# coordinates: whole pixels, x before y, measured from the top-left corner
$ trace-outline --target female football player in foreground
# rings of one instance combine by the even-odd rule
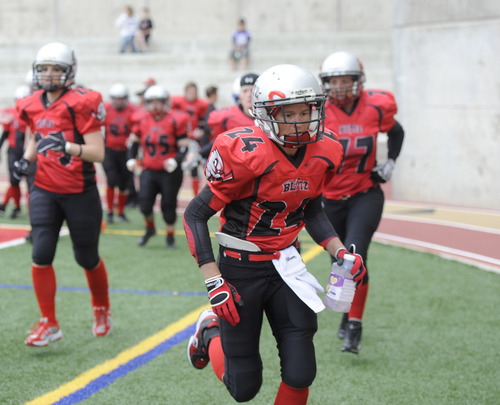
[[[305,404],[316,372],[313,337],[317,329],[317,313],[325,308],[317,293],[323,289],[306,268],[295,246],[299,232],[305,227],[313,239],[335,257],[341,258],[347,252],[321,208],[321,195],[324,179],[338,169],[342,159],[342,148],[334,134],[323,127],[325,98],[316,78],[305,69],[292,65],[278,65],[267,70],[258,77],[253,90],[253,112],[258,126],[238,127],[219,135],[215,141],[205,169],[208,185],[189,203],[184,216],[184,224],[191,251],[203,273],[212,308],[201,313],[195,331],[188,344],[188,359],[195,368],[204,368],[210,361],[216,375],[226,386],[237,402],[250,401],[258,392],[262,383],[262,363],[259,351],[259,342],[264,312],[268,319],[277,342],[281,364],[282,382],[278,390],[275,404]],[[206,222],[221,209],[221,229],[217,235],[220,246],[218,262],[214,257]],[[351,272],[360,281],[365,271],[361,257],[357,256]]]
[[[327,182],[323,191],[325,212],[345,245],[354,244],[366,265],[369,245],[381,219],[384,202],[384,195],[380,185],[390,179],[396,160],[400,153],[404,136],[403,127],[393,118],[397,111],[397,105],[391,92],[380,90],[363,90],[364,74],[362,65],[356,56],[349,52],[336,52],[326,58],[321,67],[320,77],[328,96],[326,111],[325,125],[337,133],[344,148],[344,160],[336,175]],[[358,354],[361,346],[362,319],[368,291],[368,273],[358,287],[349,313],[344,315],[338,332],[339,338],[344,339],[342,351]],[[378,132],[386,132],[388,136],[388,156],[386,161],[378,166],[376,162]]]
[[[32,275],[35,293],[42,317],[25,341],[25,345],[41,347],[62,338],[55,312],[56,279],[54,269],[52,265],[61,228],[65,219],[69,229],[76,261],[84,269],[90,290],[94,314],[93,335],[104,336],[110,333],[112,327],[108,291],[108,280],[105,266],[98,252],[98,247],[102,218],[102,207],[96,183],[94,162],[102,162],[104,158],[104,143],[101,129],[105,116],[101,95],[96,92],[81,88],[71,88],[76,70],[76,60],[72,49],[62,43],[50,43],[40,48],[33,65],[34,82],[39,90],[30,96],[17,101],[17,108],[20,118],[27,123],[26,135],[29,140],[22,158],[15,163],[17,176],[26,175],[30,162],[37,161],[34,183],[30,191],[30,221],[32,228],[33,251]]]

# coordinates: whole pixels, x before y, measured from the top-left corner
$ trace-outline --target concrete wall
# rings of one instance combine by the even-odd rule
[[[483,208],[500,209],[500,144],[498,134],[500,123],[500,2],[493,0],[452,0],[426,1],[394,0],[393,52],[396,96],[400,107],[399,118],[407,132],[403,152],[397,163],[393,184],[394,198],[430,202]]]

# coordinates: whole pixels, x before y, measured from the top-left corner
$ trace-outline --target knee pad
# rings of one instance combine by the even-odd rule
[[[99,264],[100,260],[96,247],[89,248],[75,247],[74,250],[74,256],[76,261],[79,265],[85,269],[90,270],[95,268]]]
[[[249,401],[255,397],[259,391],[262,384],[262,365],[259,360],[259,364],[255,364],[250,365],[245,359],[241,359],[233,360],[228,363],[226,358],[226,368],[224,378],[224,382],[228,391],[237,402],[245,402]]]

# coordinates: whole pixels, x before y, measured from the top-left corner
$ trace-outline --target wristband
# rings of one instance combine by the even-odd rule
[[[66,153],[69,153],[70,147],[71,147],[70,142],[65,142],[65,144],[64,149]]]
[[[79,152],[77,156],[77,157],[81,157],[83,151],[82,146],[83,145],[79,144]]]

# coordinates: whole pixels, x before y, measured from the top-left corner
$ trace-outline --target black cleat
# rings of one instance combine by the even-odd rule
[[[348,320],[348,313],[344,313],[338,330],[338,338],[342,340],[345,338],[346,332],[346,327]]]
[[[175,249],[176,247],[175,241],[173,236],[167,235],[166,240],[166,245],[167,249]]]
[[[120,222],[129,222],[128,218],[122,213],[117,216],[117,221]]]
[[[152,236],[156,235],[156,231],[155,228],[147,228],[145,234],[139,238],[137,242],[139,246],[144,246]]]
[[[347,322],[346,334],[342,348],[342,352],[350,352],[356,354],[358,354],[361,347],[362,328],[362,324],[360,321],[356,321],[352,320]]]
[[[107,218],[106,220],[108,224],[112,224],[114,221],[114,217],[113,212],[108,212],[107,214]]]
[[[10,217],[11,219],[15,219],[19,217],[21,212],[22,211],[18,208],[14,208],[14,209],[11,214]]]

